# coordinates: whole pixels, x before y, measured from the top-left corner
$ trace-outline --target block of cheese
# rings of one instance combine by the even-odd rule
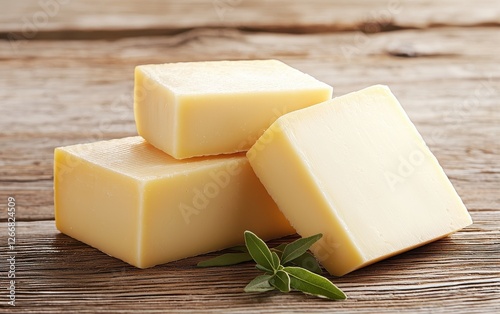
[[[437,160],[433,155],[397,100],[386,86],[373,86],[323,103],[282,116],[268,129],[247,154],[253,169],[277,204],[299,234],[304,237],[319,233],[325,235],[312,249],[324,267],[333,275],[339,276],[380,260],[446,236],[472,223],[467,210]]]
[[[332,94],[332,87],[277,60],[254,60],[250,61],[230,61],[188,62],[137,66],[135,70],[134,113],[138,133],[154,146],[174,157],[180,159],[196,156],[213,155],[246,151],[254,144],[257,139],[277,118],[285,113],[319,103],[331,98]]]
[[[144,268],[224,248],[243,243],[243,233],[247,228],[268,239],[295,233],[253,172],[244,154],[228,155],[223,157],[195,158],[188,161],[179,161],[158,150],[139,137],[121,139],[57,148],[55,152],[55,216],[57,228],[62,232],[137,267]]]

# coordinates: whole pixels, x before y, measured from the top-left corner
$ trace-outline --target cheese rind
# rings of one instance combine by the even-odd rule
[[[55,149],[55,216],[57,228],[64,233],[140,268],[144,268],[224,248],[243,243],[243,230],[251,230],[268,239],[295,233],[253,172],[244,154],[229,155],[222,157],[196,158],[185,161],[179,161],[165,154],[138,137],[122,139],[63,147]]]
[[[282,116],[268,129],[247,154],[253,169],[282,211],[300,235],[304,237],[323,232],[324,237],[311,248],[326,269],[333,275],[342,275],[377,261],[446,236],[472,223],[467,210],[443,170],[398,102],[386,86],[375,86]]]
[[[331,98],[333,88],[277,60],[254,60],[252,61],[229,61],[187,62],[136,66],[135,73],[134,109],[137,132],[153,145],[177,159],[198,156],[240,152],[248,150],[262,133],[280,116],[286,113],[313,105]]]

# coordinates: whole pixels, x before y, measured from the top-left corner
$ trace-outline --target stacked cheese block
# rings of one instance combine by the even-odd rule
[[[56,226],[60,231],[138,267],[143,268],[229,247],[243,242],[243,230],[250,230],[267,240],[297,232],[303,237],[323,232],[324,236],[313,248],[315,255],[331,274],[342,275],[376,261],[445,236],[470,224],[470,216],[442,169],[388,88],[377,86],[333,99],[331,87],[277,60],[181,63],[137,66],[135,76],[134,111],[139,136],[108,141],[57,148],[55,152],[55,206]]]
[[[138,132],[140,136],[60,148],[55,150],[55,207],[56,225],[60,231],[138,267],[147,267],[240,244],[245,230],[251,230],[265,239],[281,237],[295,232],[253,172],[244,153],[280,115],[330,99],[332,94],[331,87],[281,62],[273,60],[180,63],[137,66],[135,74],[134,112]]]

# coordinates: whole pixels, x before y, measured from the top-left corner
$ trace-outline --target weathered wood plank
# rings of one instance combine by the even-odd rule
[[[171,34],[163,37],[141,37],[116,40],[0,41],[0,201],[16,196],[18,222],[17,233],[16,259],[18,311],[23,313],[84,312],[234,312],[245,313],[257,311],[271,313],[293,312],[426,313],[494,313],[500,308],[500,159],[500,103],[500,50],[497,27],[478,27],[482,25],[498,25],[500,6],[493,0],[467,1],[334,1],[205,1],[97,2],[71,2],[59,0],[59,12],[32,32],[39,39],[114,39],[133,36]],[[203,270],[194,268],[195,263],[205,257],[196,257],[146,270],[138,270],[57,232],[53,221],[52,162],[54,146],[135,135],[132,111],[133,67],[138,64],[194,60],[278,58],[334,86],[337,96],[378,82],[390,85],[438,158],[471,212],[474,225],[445,239],[368,267],[341,278],[331,278],[350,295],[346,302],[328,302],[296,293],[255,295],[242,293],[242,288],[257,272],[251,265]],[[12,30],[23,39],[24,18],[30,21],[41,9],[37,0],[5,2],[0,13],[0,37],[6,38]],[[3,210],[0,219],[0,269],[6,269],[7,237],[5,215]],[[441,25],[474,25],[474,28],[438,27],[430,29],[365,34],[361,32],[327,32],[360,29],[369,32]],[[12,308],[3,307],[7,291],[3,289],[0,312],[12,312]],[[277,34],[272,31],[305,34]],[[0,278],[2,288],[7,278]]]
[[[497,264],[500,257],[500,231],[495,220],[496,212],[475,213],[476,224],[450,237],[368,267],[341,278],[329,277],[348,294],[349,298],[346,302],[331,302],[302,295],[294,292],[289,294],[246,294],[241,290],[258,272],[250,264],[221,268],[197,269],[194,264],[208,256],[200,256],[144,270],[137,269],[57,232],[53,222],[35,222],[19,223],[17,227],[16,263],[16,302],[24,313],[50,313],[63,311],[75,311],[86,313],[105,311],[122,312],[147,311],[176,312],[246,312],[250,310],[269,313],[296,313],[334,311],[368,313],[381,312],[388,313],[415,312],[470,313],[492,313],[500,304],[500,269]],[[0,243],[6,243],[6,225],[0,224]],[[282,242],[278,239],[272,245]]]
[[[494,45],[499,35],[494,28],[442,28],[429,30],[412,30],[365,35],[360,32],[328,34],[293,35],[281,34],[252,34],[236,31],[200,30],[175,36],[164,37],[124,39],[110,42],[98,41],[67,41],[62,44],[56,41],[34,41],[25,43],[14,56],[9,50],[9,43],[0,41],[0,72],[9,74],[0,77],[0,116],[5,117],[0,122],[1,131],[0,138],[0,199],[13,194],[23,205],[17,217],[22,220],[53,219],[52,165],[53,149],[58,146],[135,135],[132,107],[133,67],[138,64],[210,59],[279,58],[334,86],[337,95],[379,83],[388,84],[396,94],[451,178],[470,210],[500,209],[500,161],[497,157],[500,153],[500,114],[498,96],[500,92],[500,46]],[[407,51],[409,46],[413,52],[406,54],[414,58],[397,57],[396,49]],[[458,49],[466,40],[471,44]],[[427,40],[435,44],[426,46]]]
[[[317,0],[304,1],[298,0],[186,0],[166,1],[160,0],[138,1],[112,1],[25,0],[4,2],[0,11],[0,30],[3,37],[32,39],[33,37],[59,39],[64,38],[105,38],[129,36],[170,34],[189,29],[204,27],[227,27],[251,30],[299,33],[310,32],[321,32],[359,29],[369,32],[407,28],[421,28],[446,25],[462,26],[475,25],[498,25],[500,21],[500,6],[497,0],[460,1],[452,0],[428,1],[394,0],[345,0],[339,1]]]

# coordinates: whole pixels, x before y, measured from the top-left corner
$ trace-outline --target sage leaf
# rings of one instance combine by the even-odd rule
[[[265,242],[258,237],[250,231],[245,231],[244,234],[246,246],[247,246],[249,253],[256,263],[260,265],[264,268],[273,273],[275,269],[271,252]]]
[[[270,291],[275,289],[269,282],[269,280],[274,276],[272,275],[259,275],[250,282],[244,289],[245,292],[263,292]]]
[[[286,272],[282,270],[278,270],[272,277],[269,281],[270,284],[277,289],[282,292],[289,292],[291,288],[290,285],[290,276]]]
[[[283,266],[298,266],[318,274],[322,274],[322,269],[318,262],[314,256],[308,252],[305,252],[305,253],[286,264]]]
[[[238,245],[240,246],[235,246],[230,248],[230,250],[235,251],[243,252],[248,253],[248,250],[246,246],[244,245]]]
[[[281,258],[283,265],[297,258],[306,252],[310,247],[314,243],[319,240],[322,236],[322,234],[317,234],[306,238],[302,238],[295,241],[286,245],[283,251]]]
[[[284,267],[284,271],[288,273],[290,277],[290,282],[291,288],[301,291],[305,293],[320,297],[323,297],[334,300],[346,299],[346,295],[336,286],[330,281],[324,277],[302,268],[298,267]]]
[[[256,264],[255,267],[259,270],[263,271],[267,273],[273,274],[274,272],[274,270],[270,270],[266,268],[259,264]]]
[[[304,268],[309,270],[318,274],[322,274],[322,269],[318,262],[314,256],[308,252],[303,253],[303,254],[289,262],[281,264],[284,266],[296,266]],[[272,252],[276,252],[279,258],[281,259],[284,249],[287,244],[283,243],[278,246],[270,249]]]
[[[326,278],[319,275],[322,270],[317,260],[307,250],[314,242],[321,238],[321,234],[306,238],[297,240],[289,244],[281,244],[274,248],[270,249],[263,240],[253,233],[249,231],[245,231],[244,236],[246,246],[239,246],[229,249],[238,252],[227,253],[217,257],[198,263],[198,266],[202,267],[231,265],[252,260],[256,261],[256,268],[266,273],[255,278],[244,289],[245,292],[264,292],[277,289],[282,292],[288,292],[292,290],[298,290],[308,294],[333,300],[346,299],[346,295],[342,291]]]
[[[287,244],[285,243],[281,244],[276,247],[272,248],[271,249],[272,252],[276,252],[279,258],[281,259],[283,252],[284,249]]]
[[[200,262],[196,265],[199,267],[203,267],[224,266],[233,265],[249,261],[252,261],[252,256],[248,253],[227,253],[222,255],[203,261]]]
[[[272,259],[273,265],[273,270],[275,270],[279,269],[280,265],[281,265],[280,262],[280,258],[278,256],[276,252],[271,252]]]

